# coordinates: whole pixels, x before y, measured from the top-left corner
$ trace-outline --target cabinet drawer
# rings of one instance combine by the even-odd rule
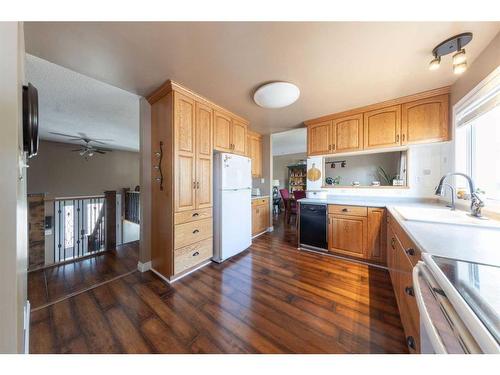
[[[177,249],[194,243],[212,236],[212,218],[176,225],[174,231],[174,248]]]
[[[358,206],[340,205],[329,205],[328,208],[328,213],[331,214],[342,214],[354,216],[362,216],[366,217],[367,215],[367,207]]]
[[[197,265],[213,256],[213,238],[211,237],[195,243],[175,250],[174,255],[174,273],[177,274],[182,272]]]
[[[204,208],[206,209],[201,209],[188,211],[180,212],[175,213],[175,224],[180,224],[194,221],[201,220],[212,217],[212,208]]]
[[[252,206],[263,205],[264,205],[269,203],[269,198],[265,197],[267,198],[258,198],[252,199]]]

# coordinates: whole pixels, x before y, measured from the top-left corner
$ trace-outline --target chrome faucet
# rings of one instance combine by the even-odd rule
[[[474,183],[471,177],[463,173],[457,172],[450,172],[445,175],[441,178],[438,186],[435,192],[436,195],[442,196],[443,192],[443,186],[450,186],[452,189],[452,209],[454,209],[454,205],[455,193],[453,189],[450,184],[445,184],[445,180],[450,176],[456,175],[464,177],[468,182],[470,192],[471,200],[470,212],[471,216],[477,217],[481,217],[481,210],[483,206],[484,208],[484,203],[479,197],[474,186]]]
[[[455,210],[456,209],[455,202],[455,189],[451,184],[447,183],[443,183],[444,188],[445,187],[447,187],[450,189],[451,199],[451,203],[447,205],[451,210]]]

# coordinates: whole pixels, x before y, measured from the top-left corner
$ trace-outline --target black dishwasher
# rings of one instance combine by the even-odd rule
[[[309,204],[305,203],[300,205],[300,231],[299,235],[300,247],[309,248],[319,250],[327,251],[328,246],[327,241],[327,204]]]

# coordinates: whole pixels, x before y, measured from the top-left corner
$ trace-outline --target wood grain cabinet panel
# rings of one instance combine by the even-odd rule
[[[255,236],[264,232],[269,228],[270,224],[269,198],[263,198],[261,199],[256,199],[252,200],[252,236]]]
[[[438,142],[449,140],[449,122],[448,118],[449,106],[449,96],[446,94],[402,104],[402,144],[408,144]]]
[[[236,154],[242,155],[246,155],[247,131],[247,125],[243,123],[233,119],[231,129],[232,152]]]
[[[328,122],[319,123],[308,127],[307,139],[308,145],[308,155],[321,155],[330,153],[332,148],[331,143],[331,121],[326,121]]]
[[[400,132],[401,134],[401,106],[398,105],[388,107],[367,112],[364,113],[364,149],[380,148],[397,146],[401,146]]]
[[[251,169],[252,177],[257,178],[262,176],[262,136],[257,133],[251,132],[249,130],[247,138],[247,154],[250,158],[252,163]]]
[[[190,268],[206,260],[210,259],[213,255],[213,238],[211,237],[206,239],[184,247],[179,249],[175,250],[174,259],[174,269],[175,275],[185,271]]]
[[[214,112],[214,148],[219,151],[226,152],[232,152],[231,141],[231,117],[216,110]]]
[[[367,247],[367,259],[382,264],[386,264],[386,210],[383,208],[370,208],[368,210],[368,224]]]
[[[213,152],[212,116],[214,111],[208,106],[197,102],[196,107],[196,169],[196,209],[212,207],[212,187],[213,183],[212,178]]]
[[[196,208],[195,193],[196,163],[195,144],[195,100],[176,92],[174,95],[174,108],[175,118],[174,122],[175,156],[175,179],[176,187],[174,191],[175,211],[190,210]]]
[[[331,139],[333,151],[337,153],[344,152],[349,152],[361,150],[363,149],[363,115],[360,114],[355,115],[333,120],[332,127],[332,135]]]
[[[175,225],[175,234],[174,245],[175,249],[177,249],[194,243],[212,236],[212,219],[208,218],[203,220],[195,221],[182,224]]]
[[[329,250],[334,253],[337,253],[341,255],[346,255],[358,258],[364,258],[366,252],[367,218],[354,216],[329,214]]]

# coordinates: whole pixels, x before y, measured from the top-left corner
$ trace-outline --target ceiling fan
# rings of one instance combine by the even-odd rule
[[[88,158],[93,156],[96,153],[101,154],[105,154],[108,152],[112,152],[112,150],[100,147],[93,146],[91,143],[101,144],[105,145],[106,143],[102,141],[113,141],[110,139],[94,139],[87,136],[83,133],[78,133],[77,132],[78,136],[55,132],[49,132],[52,134],[68,138],[69,141],[80,141],[84,143],[81,147],[70,151],[75,152],[79,152],[80,156],[85,157],[88,161]]]

